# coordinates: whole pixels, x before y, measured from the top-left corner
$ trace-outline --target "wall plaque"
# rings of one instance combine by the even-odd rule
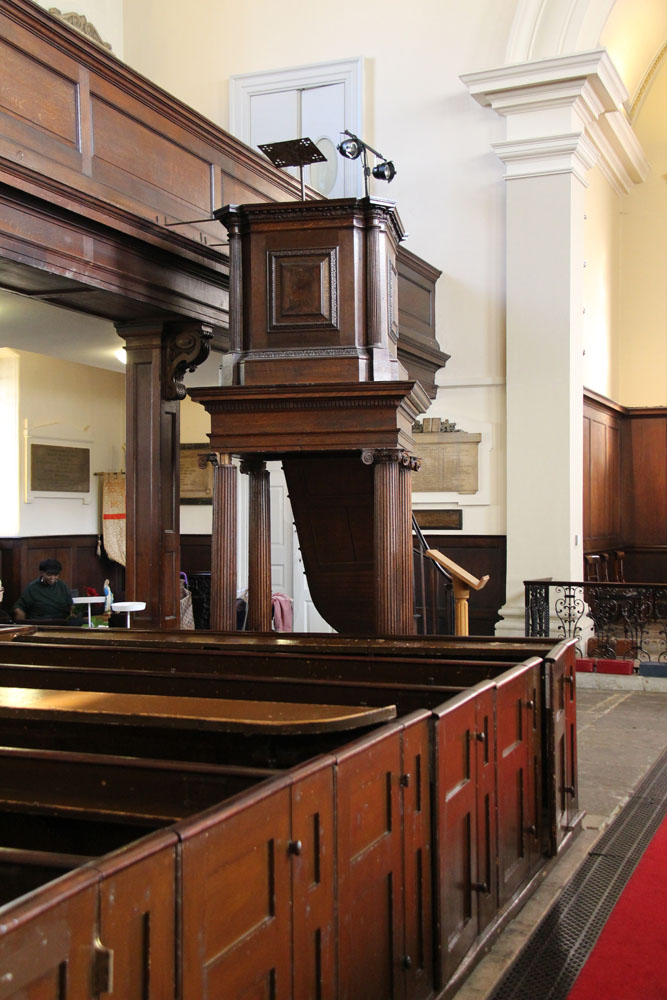
[[[440,492],[466,494],[474,494],[479,490],[478,448],[482,438],[481,433],[469,433],[461,431],[451,431],[436,433],[424,432],[415,436],[415,452],[422,460],[421,470],[412,477],[413,492]]]
[[[180,445],[180,503],[184,505],[211,504],[213,497],[213,466],[208,462],[204,469],[199,468],[198,461],[199,454],[210,452],[210,443]]]
[[[90,449],[81,447],[71,447],[31,443],[30,449],[30,490],[36,492],[86,494],[90,492]]]
[[[462,510],[458,509],[446,509],[440,510],[431,509],[427,510],[413,510],[413,513],[416,518],[418,524],[421,529],[435,529],[462,530]]]

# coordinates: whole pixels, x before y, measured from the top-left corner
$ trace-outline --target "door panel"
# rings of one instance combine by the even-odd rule
[[[290,837],[290,787],[283,787],[270,794],[260,795],[254,804],[237,813],[225,807],[208,819],[205,826],[184,823],[179,828],[182,833],[183,1000],[238,1000],[242,997],[270,997],[275,1000],[291,996],[291,884],[288,848]]]
[[[111,856],[97,866],[103,879],[100,885],[100,940],[105,947],[113,951],[114,960],[113,993],[126,1000],[165,1000],[176,995],[175,970],[176,941],[175,936],[176,835],[160,832]]]
[[[478,932],[481,933],[494,917],[498,908],[498,870],[496,854],[497,830],[496,759],[495,705],[496,699],[495,685],[491,684],[483,690],[479,689],[475,699],[475,732],[484,736],[483,742],[476,738],[477,823],[476,838],[478,883],[480,887],[477,891],[478,913]]]
[[[477,881],[477,851],[475,846],[477,826],[476,750],[476,695],[465,693],[435,710],[435,781],[438,837],[436,862],[438,894],[440,977],[443,986],[476,939],[478,928],[476,905],[472,884]]]
[[[533,660],[510,671],[497,680],[498,821],[499,839],[499,900],[501,907],[528,880],[535,857],[539,850],[535,776],[536,746],[536,708],[533,693],[539,689],[540,660]]]
[[[404,722],[401,784],[402,794],[404,846],[405,974],[407,996],[414,1000],[430,996],[433,988],[433,943],[432,902],[432,859],[430,785],[431,778],[430,755],[430,712],[420,712],[415,718]]]
[[[354,748],[337,758],[338,873],[339,877],[339,983],[341,1000],[387,1000],[402,995],[402,982],[396,983],[403,943],[401,827],[399,801],[399,784],[401,760],[401,729],[392,726],[379,737],[374,735],[355,744]]]
[[[98,873],[81,869],[58,880],[42,891],[43,903],[38,909],[30,902],[10,908],[4,913],[4,922],[16,925],[0,938],[0,968],[5,973],[11,969],[11,980],[5,975],[0,976],[0,1000],[89,1000],[93,961],[93,942],[95,934]]]
[[[576,685],[575,652],[573,645],[563,643],[554,650],[554,655],[547,660],[548,679],[551,707],[548,717],[547,735],[548,745],[545,752],[549,755],[547,793],[549,797],[548,810],[550,815],[551,837],[551,852],[556,854],[570,825],[578,811],[576,725]]]
[[[332,758],[314,771],[297,780],[292,789],[292,839],[293,849],[292,862],[294,982],[293,995],[301,1000],[332,1000],[336,995],[335,960],[334,865],[334,762]]]

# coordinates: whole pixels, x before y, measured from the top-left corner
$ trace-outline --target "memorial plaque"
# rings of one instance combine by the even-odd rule
[[[199,455],[210,451],[210,446],[207,442],[200,444],[182,444],[180,450],[180,502],[185,505],[206,504],[212,503],[213,495],[213,467],[209,462],[203,469],[199,467],[198,461]]]
[[[418,524],[421,529],[462,530],[462,511],[459,509],[453,509],[437,510],[432,509],[428,510],[414,510],[413,512]]]
[[[479,490],[478,449],[482,434],[456,431],[439,433],[422,433],[416,437],[415,450],[423,462],[419,473],[412,477],[413,492],[438,492],[468,494],[474,494]]]
[[[89,448],[50,445],[33,443],[30,447],[30,489],[34,492],[85,494],[90,492],[90,452]]]

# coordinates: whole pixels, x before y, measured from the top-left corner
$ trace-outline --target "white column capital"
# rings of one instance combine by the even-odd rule
[[[622,107],[628,96],[625,86],[605,49],[505,66],[460,77],[471,94],[482,106],[491,108],[506,119],[506,141],[494,144],[493,148],[506,165],[507,179],[570,172],[583,181],[587,170],[597,163],[618,194],[627,192],[647,175],[648,163]]]
[[[562,174],[574,174],[583,184],[587,184],[586,177],[587,171],[597,163],[597,153],[595,147],[583,131],[569,134],[535,138],[508,140],[502,142],[492,143],[492,147],[505,166],[505,176],[507,180],[528,177]]]

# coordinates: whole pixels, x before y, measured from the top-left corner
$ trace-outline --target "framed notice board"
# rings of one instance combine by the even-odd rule
[[[30,442],[29,462],[29,488],[31,494],[54,497],[86,497],[90,492],[90,448],[82,446]]]

